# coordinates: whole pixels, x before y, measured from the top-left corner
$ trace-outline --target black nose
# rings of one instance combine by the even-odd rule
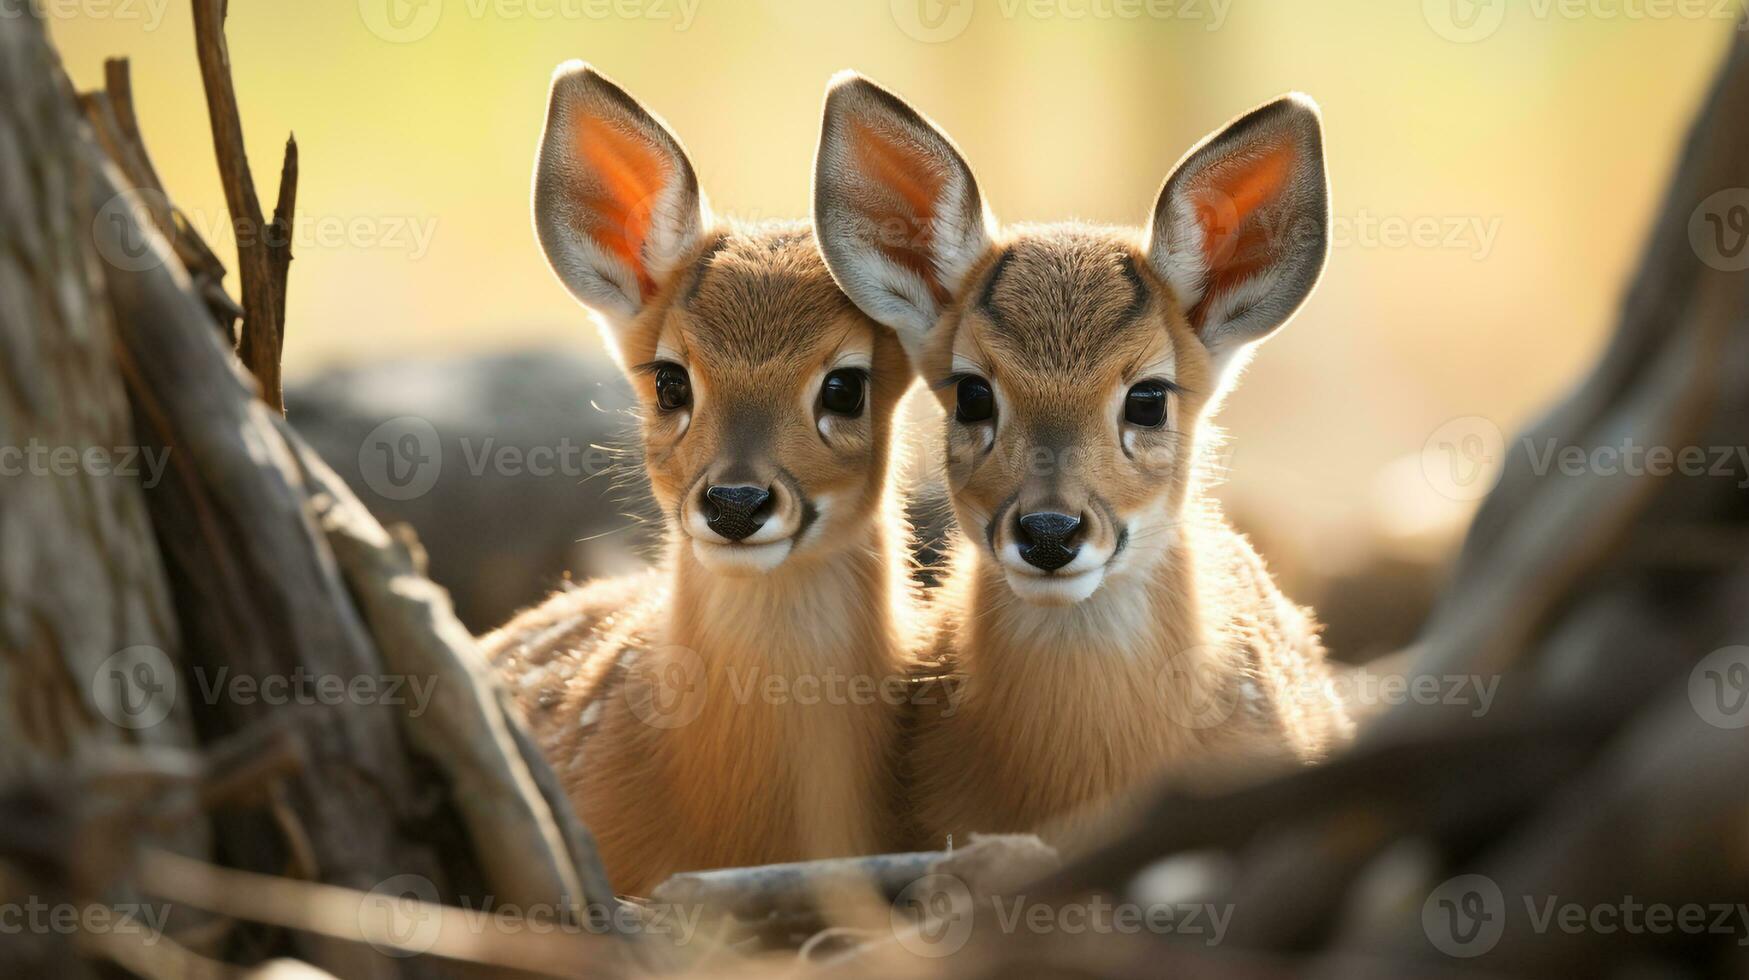
[[[1046,571],[1054,571],[1069,563],[1079,551],[1075,540],[1082,523],[1080,518],[1053,512],[1039,512],[1019,516],[1017,523],[1017,543],[1022,558],[1030,564]]]
[[[708,526],[718,534],[732,541],[741,541],[760,528],[768,515],[768,505],[772,495],[767,489],[748,485],[710,486],[705,492]]]

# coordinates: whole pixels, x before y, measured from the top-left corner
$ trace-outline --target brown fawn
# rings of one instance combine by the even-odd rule
[[[1166,180],[1145,233],[1071,223],[998,231],[967,163],[948,137],[900,99],[863,78],[844,74],[829,88],[815,174],[814,228],[827,263],[845,292],[870,316],[896,330],[947,413],[946,473],[961,537],[951,577],[933,600],[938,618],[933,658],[958,687],[952,709],[920,715],[905,766],[922,846],[965,832],[1041,831],[1062,844],[1079,842],[1160,776],[1229,778],[1236,768],[1282,758],[1315,760],[1348,737],[1352,726],[1331,689],[1315,620],[1279,592],[1261,560],[1206,495],[1213,412],[1253,346],[1294,315],[1320,276],[1327,249],[1329,217],[1318,111],[1304,96],[1286,96],[1238,119],[1190,151]]]
[[[898,711],[886,679],[902,680],[902,633],[909,623],[902,526],[886,477],[896,407],[914,376],[897,336],[861,313],[836,287],[805,223],[735,227],[713,221],[684,148],[666,126],[605,77],[581,63],[568,63],[554,77],[534,178],[533,211],[538,238],[559,280],[601,320],[609,347],[637,390],[645,469],[668,530],[664,560],[645,574],[561,592],[482,639],[579,813],[594,833],[615,889],[639,895],[675,871],[869,853],[890,843]]]

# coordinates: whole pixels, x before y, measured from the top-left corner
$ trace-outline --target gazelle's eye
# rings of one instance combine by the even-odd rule
[[[861,413],[865,399],[866,374],[861,369],[846,368],[832,371],[825,377],[821,391],[821,402],[825,409],[835,414],[848,417],[855,417]]]
[[[994,409],[994,393],[988,381],[978,376],[966,376],[959,381],[957,387],[956,419],[966,423],[987,421],[992,417]]]
[[[1163,425],[1167,416],[1168,393],[1165,385],[1158,381],[1143,381],[1132,387],[1125,398],[1124,409],[1124,420],[1130,424],[1143,428],[1153,429]]]
[[[658,405],[664,411],[674,411],[687,407],[691,404],[691,391],[689,378],[684,368],[672,363],[665,363],[656,367],[655,384]]]

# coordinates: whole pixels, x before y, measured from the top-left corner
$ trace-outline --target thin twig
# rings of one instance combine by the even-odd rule
[[[259,384],[263,400],[283,414],[280,359],[284,335],[278,313],[282,302],[275,289],[274,259],[267,238],[266,225],[246,156],[238,105],[230,71],[230,61],[224,33],[225,0],[193,0],[196,48],[203,80],[213,138],[228,209],[236,230],[244,316],[239,355]]]
[[[288,136],[282,168],[278,195],[269,237],[269,250],[272,262],[274,292],[277,300],[276,315],[283,336],[289,267],[293,259],[292,248],[292,234],[295,209],[299,168],[298,148],[294,134]]]

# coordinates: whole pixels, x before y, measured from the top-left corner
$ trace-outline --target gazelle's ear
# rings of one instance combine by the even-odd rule
[[[971,171],[949,137],[896,96],[854,73],[844,72],[833,78],[826,93],[822,132],[815,165],[813,219],[822,254],[839,286],[867,315],[895,331],[914,360],[946,304],[962,286],[968,272],[991,246],[991,221]]]
[[[1319,111],[1313,100],[1298,94],[1285,96],[1246,114],[1190,151],[1166,180],[1152,216],[1148,247],[1151,264],[1172,287],[1213,358],[1223,373],[1249,345],[1269,335],[1289,319],[1308,296],[1322,272],[1328,250],[1330,216]]]
[[[692,167],[679,141],[662,122],[612,82],[584,62],[572,61],[555,71],[534,175],[533,212],[536,233],[552,269],[572,294],[606,321],[610,348],[618,358],[625,328],[673,270],[697,246],[708,222],[708,210]]]

